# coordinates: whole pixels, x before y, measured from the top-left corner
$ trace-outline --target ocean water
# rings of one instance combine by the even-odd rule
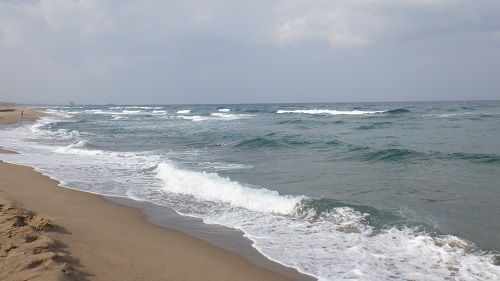
[[[30,165],[61,182],[67,187],[105,195],[121,196],[168,206],[183,215],[201,218],[207,224],[218,224],[242,230],[258,250],[271,259],[323,280],[500,280],[500,101],[417,102],[381,103],[216,105],[42,107],[41,110],[51,114],[37,122],[8,127],[0,131],[0,146],[20,152],[16,155],[1,155],[4,161]]]

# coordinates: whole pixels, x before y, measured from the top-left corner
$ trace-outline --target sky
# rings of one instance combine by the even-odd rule
[[[500,100],[500,0],[265,0],[175,1],[161,0],[0,0],[0,101],[34,104],[96,104],[261,103],[410,101],[433,100]]]

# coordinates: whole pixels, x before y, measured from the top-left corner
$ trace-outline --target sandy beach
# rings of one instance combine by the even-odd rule
[[[44,115],[44,114],[31,108],[26,108],[14,106],[4,103],[0,103],[0,123],[5,125],[18,123],[24,121],[34,121],[38,118]]]
[[[307,280],[309,278],[298,273],[291,277],[257,266],[239,255],[217,247],[207,242],[170,229],[149,223],[141,210],[109,202],[101,196],[61,187],[58,182],[32,170],[33,168],[0,162],[0,280],[211,280]],[[3,124],[13,124],[28,118],[36,118],[41,115],[35,111],[24,109],[23,119],[17,108],[13,111],[1,112],[1,119]],[[1,149],[0,153],[10,153]]]

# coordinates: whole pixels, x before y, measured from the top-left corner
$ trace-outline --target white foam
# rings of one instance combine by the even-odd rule
[[[218,110],[220,112],[226,112],[226,113],[231,111],[231,109],[227,108],[223,108]]]
[[[52,115],[64,118],[68,118],[68,119],[73,117],[75,113],[71,112],[64,111],[64,112],[59,110],[51,109],[47,109],[43,111],[45,112]],[[46,116],[45,118],[47,118]]]
[[[101,155],[105,152],[98,150],[93,149],[93,145],[89,142],[85,140],[80,140],[76,142],[65,147],[60,147],[55,149],[54,152],[61,154],[69,154],[88,155]]]
[[[195,122],[210,120],[210,117],[200,116],[179,116],[179,118],[189,120],[191,120]]]
[[[157,107],[141,106],[131,106],[127,108],[136,109],[150,110],[153,109],[161,109],[164,107]]]
[[[59,122],[75,122],[76,120],[71,119],[71,116],[65,116],[65,114],[54,115],[46,116],[38,119],[36,123],[26,126],[15,128],[23,137],[31,137],[36,138],[41,137],[46,139],[69,140],[69,141],[74,140],[82,136],[88,135],[92,135],[92,134],[80,132],[76,130],[59,129],[57,130],[46,130],[44,127],[52,123]]]
[[[277,112],[278,114],[293,113],[305,114],[322,115],[356,115],[373,114],[387,112],[385,111],[359,111],[361,110],[345,111],[332,110],[324,109],[312,109],[308,110],[278,110]]]
[[[197,172],[179,169],[172,164],[164,162],[158,165],[156,171],[158,177],[164,181],[164,191],[193,196],[199,200],[226,203],[233,207],[243,208],[254,211],[269,213],[289,214],[293,212],[302,198],[303,197],[283,196],[279,195],[278,192],[269,190],[263,188],[257,189],[244,186],[227,178],[220,177],[215,173]]]
[[[118,116],[123,115],[127,116],[141,115],[146,113],[145,111],[141,110],[133,109],[135,110],[126,109],[126,108],[122,110],[121,109],[109,110],[95,109],[87,110],[84,112],[88,114],[103,115],[107,115]]]
[[[233,114],[221,113],[211,113],[211,116],[223,118],[232,118],[237,117],[237,116]]]
[[[176,112],[179,114],[187,114],[191,112],[191,110],[180,110]]]
[[[130,115],[136,115],[143,114],[143,111],[141,110],[123,110],[121,114]]]
[[[86,113],[97,114],[115,114],[118,112],[105,111],[98,109],[92,109],[88,110],[85,110]]]
[[[121,106],[117,106],[115,107],[110,107],[107,109],[105,110],[138,110],[136,109],[145,110],[158,109],[162,109],[162,107],[157,107],[139,106],[124,106],[126,107]]]
[[[470,116],[477,115],[477,114],[470,112],[464,112],[460,113],[456,113],[444,114],[439,114],[437,115],[438,117],[447,118],[459,116]]]
[[[276,214],[261,214],[242,211],[236,212],[213,212],[204,222],[215,224],[221,224],[240,229],[253,241],[256,248],[271,259],[286,265],[297,268],[302,272],[314,275],[320,280],[429,280],[500,280],[500,268],[492,263],[493,255],[474,251],[470,243],[451,235],[436,237],[410,229],[395,229],[377,230],[362,223],[362,218],[366,216],[348,207],[339,207],[321,219],[289,217]]]
[[[252,117],[252,115],[244,114],[231,114],[220,112],[222,113],[212,113],[211,116],[216,118],[220,120],[237,120],[239,119]]]
[[[240,164],[234,163],[214,162],[204,162],[199,164],[198,166],[202,167],[205,170],[214,170],[218,171],[225,170],[245,170],[253,168],[253,166],[249,165]]]
[[[165,110],[160,110],[156,109],[152,111],[153,115],[166,115],[167,113],[167,111]]]

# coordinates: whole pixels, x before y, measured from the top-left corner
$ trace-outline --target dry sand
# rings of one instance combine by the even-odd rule
[[[0,198],[0,280],[85,280],[85,274],[76,270],[77,262],[67,255],[62,244],[57,242],[45,233],[54,229],[53,223],[30,212],[25,211],[15,207],[9,202]]]
[[[59,183],[27,167],[1,162],[1,153],[16,153],[0,148],[0,280],[10,281],[27,280],[111,280],[252,280],[315,280],[295,271],[292,278],[258,266],[238,255],[182,233],[147,222],[141,210],[109,202],[101,196],[60,187]],[[0,124],[14,124],[24,121],[33,121],[44,114],[31,109],[11,107],[0,103]]]

